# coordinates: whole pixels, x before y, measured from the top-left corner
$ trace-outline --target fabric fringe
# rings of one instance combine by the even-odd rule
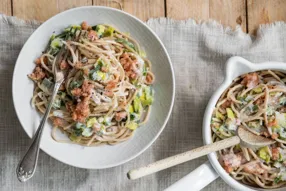
[[[147,21],[147,24],[150,25],[157,23],[162,24],[173,24],[181,26],[179,25],[197,26],[204,27],[213,28],[222,32],[225,33],[232,35],[250,35],[242,31],[241,25],[237,25],[235,29],[231,28],[233,27],[225,26],[216,20],[210,19],[205,21],[203,20],[197,20],[199,21],[192,19],[181,20],[177,20],[170,18],[166,18],[163,17],[159,18],[152,18]]]
[[[224,33],[232,35],[238,35],[247,36],[252,38],[255,37],[251,34],[245,33],[242,29],[240,25],[237,25],[234,30],[234,28],[227,26],[225,26],[219,22],[215,20],[210,19],[205,21],[201,20],[195,21],[197,20],[191,19],[181,20],[177,20],[170,18],[166,18],[163,17],[159,18],[152,18],[147,21],[147,25],[152,25],[157,23],[162,24],[174,24],[179,26],[181,25],[196,26],[212,28],[219,30]],[[267,31],[272,30],[276,27],[285,27],[286,29],[286,23],[283,21],[277,21],[272,23],[266,24],[261,24],[257,30],[256,36],[260,36],[266,33]]]
[[[37,27],[41,24],[42,24],[42,22],[34,20],[26,20],[20,19],[14,16],[9,16],[2,14],[0,14],[0,22],[2,22],[9,25],[22,26],[27,25],[31,25]]]

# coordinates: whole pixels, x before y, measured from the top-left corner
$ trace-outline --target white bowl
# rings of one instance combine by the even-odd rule
[[[50,37],[54,31],[58,33],[71,24],[80,24],[83,20],[92,25],[103,23],[112,25],[124,32],[129,32],[132,37],[136,39],[146,52],[147,56],[153,64],[152,69],[156,77],[154,86],[155,92],[155,99],[149,120],[147,124],[137,129],[134,135],[130,140],[114,146],[85,147],[73,144],[67,144],[55,142],[51,137],[52,124],[47,124],[44,130],[41,145],[41,149],[54,158],[67,164],[77,167],[91,169],[101,169],[116,166],[124,163],[136,157],[149,147],[156,139],[162,131],[168,120],[174,101],[175,87],[174,74],[170,59],[167,52],[162,43],[155,33],[141,21],[134,17],[124,12],[115,9],[104,7],[89,6],[72,9],[61,13],[51,18],[40,26],[29,38],[23,47],[18,57],[14,71],[12,92],[15,109],[20,122],[29,137],[33,136],[40,121],[41,117],[35,109],[30,106],[34,85],[32,81],[27,78],[27,74],[32,73],[34,66],[34,60],[39,57],[47,44]]]
[[[229,86],[235,78],[241,75],[246,73],[253,72],[261,70],[267,70],[269,69],[274,70],[278,70],[286,73],[286,63],[272,62],[256,63],[252,63],[240,57],[232,57],[227,61],[226,66],[225,80],[213,95],[210,100],[205,111],[203,123],[203,134],[204,144],[208,144],[212,143],[211,134],[211,130],[210,125],[212,113],[218,100],[221,95]],[[218,161],[215,153],[210,153],[208,157],[213,167],[223,180],[232,187],[237,190],[245,191],[264,190],[271,190],[269,189],[261,189],[255,188],[242,184],[231,177],[222,167]],[[285,187],[278,189],[271,189],[273,190],[280,191],[285,190]]]
[[[206,108],[203,121],[203,136],[204,144],[211,144],[212,140],[211,136],[212,134],[210,126],[211,119],[213,111],[217,102],[219,98],[222,94],[229,86],[235,78],[243,74],[256,71],[269,69],[283,71],[281,72],[286,72],[286,63],[273,62],[257,63],[252,63],[240,57],[232,57],[227,61],[226,66],[225,75],[225,79],[212,96]],[[236,190],[243,191],[249,191],[260,190],[267,191],[271,190],[271,189],[264,189],[251,187],[241,183],[232,178],[222,167],[218,161],[216,153],[212,153],[208,155],[210,163],[208,161],[189,174],[168,188],[166,191],[173,191],[177,190],[184,191],[190,190],[195,191],[200,190],[218,177],[218,175],[229,185]],[[286,189],[285,187],[276,189],[272,189],[276,191],[281,191]]]

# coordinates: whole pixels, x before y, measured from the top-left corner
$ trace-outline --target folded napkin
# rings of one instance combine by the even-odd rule
[[[163,190],[206,161],[206,157],[191,161],[152,175],[133,181],[127,180],[126,173],[135,167],[139,167],[163,158],[202,146],[202,121],[204,110],[209,98],[223,80],[225,61],[230,57],[236,55],[244,57],[252,62],[277,61],[286,61],[286,24],[281,22],[260,27],[256,39],[244,33],[239,27],[234,31],[229,28],[225,28],[213,21],[198,23],[192,20],[178,21],[163,18],[157,19],[150,19],[147,23],[157,34],[163,42],[169,53],[175,70],[176,86],[176,95],[174,108],[170,119],[165,129],[155,143],[146,151],[135,159],[121,166],[102,170],[88,170],[72,167],[55,160],[41,151],[37,171],[31,180],[24,184],[19,183],[15,174],[15,169],[19,160],[23,155],[31,141],[25,133],[17,119],[12,102],[12,73],[18,54],[26,40],[40,24],[34,21],[26,22],[13,17],[0,16],[0,98],[1,102],[0,119],[0,190],[27,190],[31,191],[72,190],[104,190],[108,191],[125,190]],[[203,190],[210,191],[214,190],[227,191],[232,190],[222,180],[218,179]]]

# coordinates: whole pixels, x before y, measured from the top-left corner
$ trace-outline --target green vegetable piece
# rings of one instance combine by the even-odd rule
[[[260,87],[256,87],[258,88],[254,88],[253,91],[256,93],[261,93],[262,92],[262,88]]]
[[[133,113],[130,113],[130,120],[133,121],[136,117],[137,116]]]
[[[60,38],[56,38],[52,40],[50,46],[52,49],[57,49],[61,48],[63,44]]]
[[[87,127],[83,124],[83,123],[77,122],[76,125],[76,129],[83,129]]]
[[[130,113],[130,120],[132,121],[136,121],[136,122],[140,121],[141,115],[139,114],[134,113]]]
[[[227,117],[231,119],[235,119],[234,113],[233,113],[232,109],[228,108],[226,108],[227,113]]]
[[[144,107],[147,106],[151,105],[153,103],[153,99],[151,97],[150,99],[142,100],[141,102]]]
[[[65,31],[55,36],[55,38],[59,38],[64,39],[64,37],[66,37],[68,33],[68,32]],[[53,39],[52,38],[52,40],[53,40]]]
[[[261,148],[258,150],[258,156],[262,159],[266,161],[264,162],[268,162],[266,163],[270,162],[270,154],[268,153],[268,149],[266,146]]]
[[[223,120],[225,120],[225,116],[224,116],[218,111],[216,111],[216,118]]]
[[[115,41],[124,45],[127,46],[135,51],[136,50],[134,44],[122,38],[117,38],[119,39],[115,39]]]
[[[237,100],[242,101],[240,102],[245,102],[245,100],[246,102],[245,97],[239,96],[237,96]]]
[[[133,130],[137,129],[138,125],[138,124],[134,122],[130,122],[127,126],[127,128],[131,129],[129,130]]]
[[[43,78],[45,79],[42,81],[42,86],[46,87],[47,90],[51,90],[53,86],[53,82],[50,82],[52,81],[47,78]]]
[[[258,111],[258,109],[259,109],[257,105],[253,105],[252,110],[254,112]]]
[[[95,70],[90,70],[89,73],[89,78],[92,80],[96,80],[97,78],[97,74]]]
[[[106,80],[106,73],[100,72],[102,71],[98,71],[96,72],[97,74],[97,78],[98,80],[102,80],[102,81]]]
[[[286,134],[285,129],[280,127],[278,133],[279,134],[279,138],[283,139],[284,141],[286,138]]]
[[[72,81],[70,84],[70,88],[73,89],[78,88],[82,85],[83,81],[81,80],[77,81]]]
[[[143,76],[146,76],[147,74],[147,69],[144,63],[143,72]]]
[[[95,30],[100,38],[100,36],[102,36],[105,30],[105,26],[101,25],[96,25]]]
[[[286,105],[286,97],[284,96],[280,98],[279,99],[279,104],[284,105]]]
[[[64,29],[64,31],[69,33],[74,34],[77,30],[81,30],[81,26],[79,25],[71,25],[71,26]]]
[[[62,100],[63,99],[66,97],[66,93],[62,91],[58,91],[58,94]]]
[[[147,86],[145,87],[144,87],[142,95],[140,96],[140,100],[143,106],[144,107],[152,104],[153,102],[153,95],[154,93],[152,89],[148,86]]]
[[[86,137],[90,137],[93,133],[93,132],[92,128],[88,127],[90,128],[85,128],[82,133],[83,136]]]
[[[114,31],[115,29],[114,28],[109,26],[107,29],[105,29],[103,36],[106,37],[113,36]]]
[[[110,117],[104,117],[104,119],[102,123],[102,124],[106,126],[110,126],[111,124],[111,122],[112,118]]]
[[[270,92],[269,95],[271,96],[275,96],[277,92]]]
[[[279,153],[279,157],[278,162],[283,162],[283,157],[281,153]]]
[[[134,101],[133,99],[133,104],[134,110],[135,112],[139,112],[140,106],[141,105],[140,101],[138,97],[135,97]]]
[[[54,35],[53,33],[50,38],[51,41],[53,41],[56,37],[55,33]]]
[[[277,184],[282,180],[282,175],[279,176],[274,179],[274,183]]]
[[[131,106],[130,104],[128,109],[130,113],[133,113],[134,111],[132,104]]]
[[[71,141],[76,142],[78,142],[82,139],[80,137],[74,134],[71,134],[69,137]]]
[[[146,57],[146,52],[142,50],[140,50],[139,53],[140,56],[144,58]]]
[[[286,128],[286,113],[283,113],[275,112],[275,116],[278,123],[278,126],[285,128]]]
[[[61,99],[56,98],[53,103],[52,107],[55,109],[60,109],[61,105],[62,105],[61,102],[62,102]]]
[[[77,136],[81,136],[81,132],[82,134],[83,129],[74,129],[74,134]]]
[[[90,118],[87,122],[87,124],[86,122],[87,127],[92,127],[96,122],[97,124],[97,120],[94,116],[93,118]]]
[[[94,65],[94,70],[97,71],[101,70],[101,69],[104,64],[104,63],[102,59],[98,59],[96,63]]]

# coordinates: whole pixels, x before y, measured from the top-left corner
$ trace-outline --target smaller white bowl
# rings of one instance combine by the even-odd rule
[[[113,8],[92,6],[87,7],[80,7],[63,12],[51,18],[40,26],[29,38],[23,47],[18,57],[14,71],[12,92],[14,105],[19,121],[29,137],[32,137],[41,119],[39,114],[30,104],[33,92],[34,86],[33,82],[27,78],[27,74],[30,74],[35,66],[33,61],[42,54],[41,53],[45,48],[51,35],[54,31],[58,33],[70,25],[75,24],[79,24],[85,21],[91,25],[101,24],[103,23],[112,25],[122,31],[130,34],[143,48],[152,64],[152,71],[154,72],[156,79],[154,86],[155,94],[154,102],[152,106],[150,118],[146,124],[137,129],[133,137],[127,141],[117,145],[111,146],[107,145],[95,147],[84,147],[79,145],[59,143],[53,140],[51,136],[52,125],[47,123],[43,133],[42,141],[40,147],[44,151],[56,159],[70,165],[77,167],[91,169],[99,169],[113,167],[124,163],[136,157],[149,147],[161,133],[170,115],[174,100],[175,90],[175,83],[173,70],[171,62],[167,52],[162,43],[155,33],[146,25],[138,19],[126,13]]]
[[[218,161],[216,153],[212,153],[208,155],[209,161],[200,166],[177,182],[169,187],[166,191],[174,191],[178,190],[183,191],[187,191],[189,190],[196,191],[200,190],[213,181],[219,176],[229,185],[236,190],[243,191],[253,191],[257,190],[264,191],[285,191],[286,187],[275,189],[264,189],[251,187],[241,183],[232,178],[222,167]],[[240,57],[233,57],[228,60],[226,64],[225,75],[225,79],[212,96],[206,108],[203,121],[203,135],[204,145],[213,143],[211,137],[212,134],[210,126],[211,119],[213,111],[218,100],[222,94],[230,85],[234,79],[241,75],[246,73],[269,69],[283,71],[281,72],[286,72],[286,63],[274,62],[252,63]]]
[[[210,100],[205,111],[203,123],[203,134],[204,144],[208,144],[212,143],[211,134],[211,130],[210,125],[212,113],[219,98],[223,92],[227,89],[234,79],[243,74],[263,70],[278,70],[286,73],[286,63],[272,62],[256,63],[252,63],[240,57],[232,57],[227,61],[226,66],[225,80],[213,95]],[[215,153],[210,153],[208,157],[213,167],[223,180],[232,187],[237,190],[245,191],[264,190],[269,190],[271,189],[266,189],[254,188],[241,183],[232,178],[222,167],[218,161]],[[280,191],[285,190],[285,186],[284,188],[273,189],[271,190]]]

